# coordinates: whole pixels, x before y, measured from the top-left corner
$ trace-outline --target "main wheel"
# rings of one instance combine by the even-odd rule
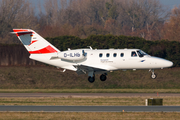
[[[151,75],[152,80],[153,79],[156,79],[157,75],[155,73]]]
[[[95,81],[95,77],[93,77],[89,76],[88,79],[89,82],[92,83]]]
[[[105,81],[107,79],[106,75],[102,74],[100,77],[100,79],[101,81]]]

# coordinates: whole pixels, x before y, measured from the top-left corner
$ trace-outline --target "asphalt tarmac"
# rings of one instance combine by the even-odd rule
[[[180,107],[178,106],[0,106],[0,111],[2,112],[6,111],[11,112],[180,112]]]
[[[41,111],[48,112],[60,112],[64,111],[69,112],[124,112],[122,111],[127,112],[180,112],[180,106],[2,106],[4,105],[0,106],[0,111],[2,112],[6,111],[17,112],[43,112]],[[178,93],[158,93],[160,94],[152,93],[0,93],[0,97],[147,97],[155,97],[160,96],[158,97],[169,96],[180,96],[180,94]]]

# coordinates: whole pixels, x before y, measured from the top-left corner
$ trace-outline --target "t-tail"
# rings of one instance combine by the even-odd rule
[[[56,53],[61,52],[58,49],[51,44],[38,34],[34,31],[30,29],[13,29],[14,32],[12,33],[15,33],[19,39],[31,55],[32,54],[43,54]]]

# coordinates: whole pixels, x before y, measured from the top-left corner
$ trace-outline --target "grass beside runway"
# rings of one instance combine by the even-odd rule
[[[160,70],[155,70],[155,73],[159,76],[155,79],[151,79],[150,77],[151,73],[147,70],[140,70],[134,71],[130,70],[124,71],[115,71],[111,73],[108,73],[107,80],[103,82],[99,80],[100,75],[96,75],[96,79],[94,83],[89,83],[87,79],[89,77],[86,75],[79,75],[75,72],[70,71],[66,71],[65,73],[60,72],[59,70],[53,67],[27,66],[20,66],[2,67],[1,65],[0,70],[0,89],[11,89],[12,93],[15,89],[24,89],[20,92],[23,92],[23,90],[28,91],[25,89],[35,89],[34,91],[41,92],[39,89],[48,89],[52,91],[59,92],[63,89],[65,91],[69,89],[73,89],[72,91],[80,92],[75,90],[78,89],[84,89],[81,91],[85,91],[91,92],[91,88],[95,90],[93,92],[99,91],[105,92],[101,89],[117,89],[111,91],[123,92],[127,90],[125,89],[131,89],[130,93],[131,92],[138,91],[135,89],[139,89],[145,92],[144,89],[148,89],[151,93],[151,89],[168,89],[164,92],[171,90],[169,91],[175,91],[170,89],[176,89],[175,93],[176,92],[180,92],[180,85],[180,68],[172,68]],[[60,89],[59,91],[57,90]],[[106,90],[109,91],[111,90]]]
[[[57,120],[61,119],[62,120],[83,120],[81,119],[88,120],[97,120],[95,119],[102,120],[114,120],[119,119],[117,120],[131,119],[140,120],[138,119],[149,120],[151,119],[156,120],[165,120],[163,119],[170,120],[178,119],[180,118],[180,114],[176,112],[172,112],[168,113],[164,112],[152,112],[154,113],[148,112],[133,112],[135,113],[128,112],[130,113],[122,112],[115,112],[111,113],[103,112],[57,112],[53,113],[41,112],[0,112],[0,118],[2,118],[4,120],[8,119],[6,120],[13,119],[11,120],[22,119],[29,119],[27,120],[36,119],[50,120],[49,119]]]
[[[52,97],[32,98],[34,97],[27,98],[21,97],[23,98],[8,98],[0,98],[0,105],[66,105],[70,106],[72,105],[79,106],[83,105],[92,106],[129,106],[144,106],[145,104],[145,99],[150,98],[152,98],[152,96],[146,97],[94,97],[96,98],[92,97],[77,97],[75,98],[71,96],[67,97]],[[180,97],[161,97],[159,98],[163,98],[163,105],[166,106],[180,106]],[[160,97],[155,97],[158,98]]]

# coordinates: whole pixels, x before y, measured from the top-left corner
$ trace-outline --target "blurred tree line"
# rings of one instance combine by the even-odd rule
[[[131,48],[135,48],[140,49],[153,56],[155,56],[167,59],[174,62],[174,67],[179,67],[180,65],[180,42],[174,41],[163,40],[159,41],[153,41],[145,40],[144,38],[136,37],[119,36],[109,35],[92,35],[84,39],[74,36],[63,36],[51,38],[45,38],[54,45],[60,50],[62,51],[67,50],[67,48],[75,49],[80,48],[87,48],[87,46],[91,46],[95,49],[106,49],[113,48],[118,49]]]
[[[76,36],[82,38],[86,38],[91,35],[104,35],[109,34],[116,35],[135,36],[143,38],[147,40],[159,40],[166,39],[172,41],[180,41],[179,37],[180,27],[180,6],[175,8],[171,10],[162,5],[158,0],[44,0],[44,7],[41,5],[39,5],[39,13],[37,13],[31,4],[26,0],[0,0],[0,43],[19,43],[16,37],[8,33],[14,28],[27,28],[35,30],[39,33],[44,37],[54,37],[66,35]]]
[[[180,42],[174,41],[163,40],[159,41],[153,41],[145,40],[144,38],[136,37],[125,36],[103,35],[90,35],[89,37],[82,39],[78,37],[74,36],[63,36],[47,38],[46,39],[61,51],[67,50],[68,48],[73,49],[83,48],[87,48],[87,46],[91,46],[94,49],[107,49],[112,48],[116,49],[133,48],[140,49],[149,54],[153,56],[155,56],[167,59],[173,62],[174,63],[174,67],[180,67]],[[39,64],[39,63],[29,59],[29,54],[22,44],[0,44],[0,65],[6,65],[4,66],[13,65],[35,65]]]

